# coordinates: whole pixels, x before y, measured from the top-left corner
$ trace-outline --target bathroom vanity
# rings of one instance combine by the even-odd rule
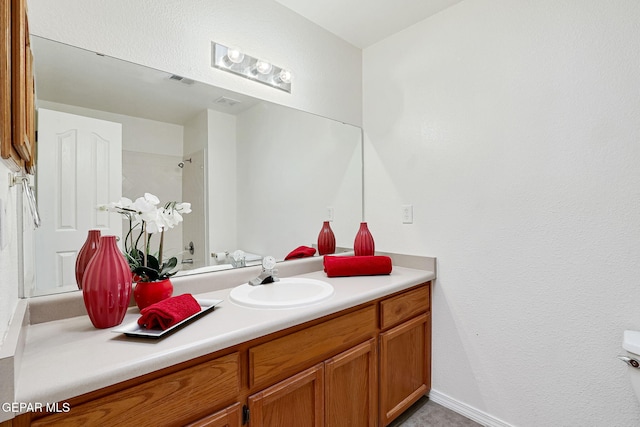
[[[59,413],[36,411],[18,415],[6,424],[15,426],[76,425],[148,425],[239,426],[248,423],[252,426],[324,425],[385,426],[430,389],[431,305],[431,281],[436,277],[433,271],[395,265],[392,275],[339,278],[329,278],[321,271],[311,271],[298,276],[328,281],[336,291],[330,299],[307,307],[272,310],[240,307],[227,300],[230,289],[199,293],[195,297],[223,299],[219,308],[159,341],[128,337],[105,330],[93,329],[85,315],[26,326],[27,335],[16,388],[16,402],[58,402]],[[124,323],[135,321],[139,315],[133,307],[125,318]]]

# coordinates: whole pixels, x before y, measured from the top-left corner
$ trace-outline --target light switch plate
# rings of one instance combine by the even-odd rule
[[[327,207],[326,210],[326,221],[333,221],[334,219],[334,208],[332,207]]]
[[[402,205],[402,223],[405,224],[412,224],[413,222],[413,206],[411,205]]]

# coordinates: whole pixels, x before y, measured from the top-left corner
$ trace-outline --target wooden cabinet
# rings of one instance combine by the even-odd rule
[[[242,409],[240,403],[237,403],[233,405],[193,423],[189,424],[184,427],[240,427],[242,424]]]
[[[2,122],[0,129],[0,154],[5,163],[14,171],[25,170],[32,173],[35,166],[35,111],[33,69],[33,58],[30,47],[26,5],[26,0],[8,0],[1,2],[0,11],[0,78],[2,82],[2,94],[0,100],[0,118]]]
[[[418,399],[429,391],[431,354],[430,283],[425,283],[411,289],[252,340],[184,364],[182,368],[173,367],[69,400],[71,409],[68,413],[48,414],[25,414],[14,419],[13,426],[35,426],[56,425],[75,426],[88,425],[147,426],[238,427],[248,418],[250,427],[296,426],[365,427],[386,426]]]
[[[324,426],[324,367],[322,363],[289,378],[249,397],[248,401],[249,413],[249,422],[252,427],[275,427],[279,426],[316,427]]]
[[[339,427],[372,427],[377,425],[377,386],[376,377],[377,367],[375,338],[369,340],[331,358],[249,397],[248,402],[249,418],[251,427],[307,426],[312,427],[324,426]]]
[[[388,424],[429,391],[431,379],[430,371],[431,353],[431,330],[430,313],[425,313],[380,334],[380,423],[383,427]]]
[[[315,363],[321,362],[332,354],[345,349],[375,335],[376,331],[376,306],[372,304],[353,312],[337,317],[254,347],[249,349],[250,371],[250,387],[256,387],[289,376]]]
[[[237,352],[166,375],[78,405],[71,405],[71,410],[67,413],[59,413],[31,421],[31,426],[53,426],[57,425],[72,426],[122,426],[129,425],[139,427],[147,426],[153,427],[183,425],[211,414],[225,402],[232,402],[240,392],[240,356]]]
[[[373,338],[330,359],[325,362],[325,425],[329,427],[372,427],[377,425],[377,361],[376,342]]]

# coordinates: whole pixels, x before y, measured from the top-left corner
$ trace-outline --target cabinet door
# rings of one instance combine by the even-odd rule
[[[3,0],[0,4],[0,152],[3,159],[8,159],[10,163],[13,163],[12,169],[18,169],[18,166],[14,159],[19,159],[19,156],[12,147],[11,96],[11,50],[10,46],[11,42],[11,2]],[[15,154],[12,158],[12,150]]]
[[[33,78],[28,74],[31,70],[30,62],[31,56],[29,42],[26,5],[26,0],[12,0],[12,10],[12,100],[13,146],[20,156],[22,160],[28,164],[33,161],[33,142],[30,138],[33,115],[31,111],[33,98]]]
[[[426,313],[406,322],[380,335],[380,399],[381,425],[385,426],[398,416],[422,396],[430,389],[431,329],[430,314]]]
[[[189,424],[184,427],[240,427],[242,424],[241,407],[239,403],[237,403],[229,407],[215,413],[196,422]]]
[[[377,364],[375,340],[372,339],[325,361],[325,415],[326,425],[330,427],[371,427],[376,425],[377,409],[377,395],[376,368]]]
[[[324,401],[323,397],[324,383],[324,373],[323,364],[319,364],[270,387],[249,397],[249,420],[251,427],[281,427],[285,426],[308,427],[320,427],[324,425]]]

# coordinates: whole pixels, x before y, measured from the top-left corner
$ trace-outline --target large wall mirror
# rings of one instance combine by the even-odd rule
[[[117,214],[98,211],[95,206],[125,197],[135,199],[148,191],[163,201],[190,201],[192,210],[181,225],[165,233],[165,255],[177,256],[185,273],[207,272],[260,262],[262,256],[271,255],[280,261],[297,246],[314,244],[324,220],[330,219],[339,247],[351,247],[362,215],[362,132],[358,127],[249,97],[178,76],[32,35],[36,88],[38,132],[38,167],[35,186],[43,226],[34,231],[34,287],[24,293],[31,296],[75,290],[74,259],[90,228],[100,228],[105,233],[121,235],[129,228]]]

